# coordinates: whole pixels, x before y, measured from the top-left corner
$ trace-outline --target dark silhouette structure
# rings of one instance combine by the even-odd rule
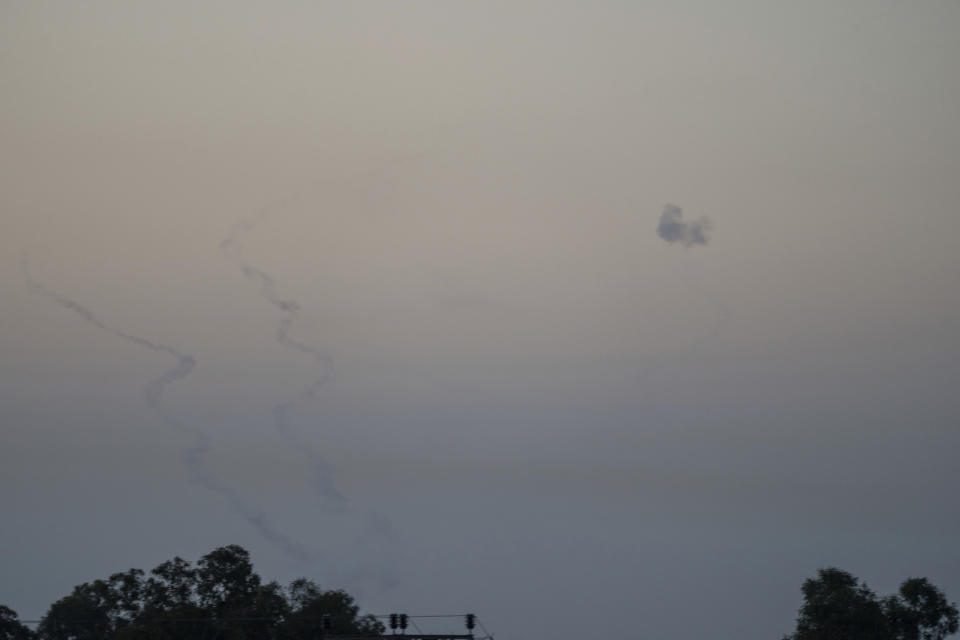
[[[178,557],[160,564],[149,572],[133,569],[76,586],[70,594],[54,602],[42,619],[20,621],[11,609],[0,605],[0,640],[336,640],[384,638],[395,640],[479,640],[471,633],[478,622],[474,613],[462,617],[469,633],[407,633],[408,624],[415,627],[414,616],[394,613],[387,616],[361,615],[353,597],[341,590],[324,590],[307,578],[296,579],[285,588],[274,582],[264,582],[254,570],[249,553],[239,545],[229,545],[211,551],[194,564]],[[389,634],[381,618],[388,618],[391,630]],[[26,624],[37,625],[32,631]]]

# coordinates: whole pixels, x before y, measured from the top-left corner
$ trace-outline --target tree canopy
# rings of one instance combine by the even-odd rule
[[[836,568],[826,568],[818,570],[818,576],[805,581],[802,586],[804,601],[799,611],[795,633],[785,636],[785,640],[940,640],[958,631],[958,611],[956,605],[948,602],[945,595],[925,578],[909,578],[902,583],[897,593],[881,599],[864,583],[847,572]]]
[[[147,574],[139,568],[76,586],[71,593],[52,604],[35,632],[21,624],[12,610],[0,605],[0,640],[212,640],[313,640],[322,631],[329,634],[364,636],[381,634],[385,628],[374,616],[361,616],[352,596],[341,590],[324,591],[311,580],[302,577],[284,588],[275,582],[264,583],[254,571],[248,552],[240,546],[230,545],[216,549],[202,557],[195,565],[178,557],[161,564]]]
[[[6,606],[0,605],[0,640],[28,640],[33,637],[31,632],[28,627],[19,622],[16,612]]]

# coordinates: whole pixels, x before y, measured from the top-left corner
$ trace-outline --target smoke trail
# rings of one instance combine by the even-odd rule
[[[715,312],[708,329],[680,347],[669,347],[653,355],[634,379],[638,384],[646,384],[656,377],[670,379],[668,374],[686,366],[697,356],[706,344],[711,343],[723,332],[733,315],[727,304],[707,287],[703,286],[686,268],[670,267],[670,279],[674,286],[678,286],[682,283],[692,290],[696,299],[705,301]],[[664,208],[657,231],[659,236],[669,242],[679,242],[688,247],[698,244],[706,244],[708,240],[707,234],[711,227],[709,221],[705,219],[688,225],[682,221],[682,210],[674,205],[668,203]],[[653,408],[656,400],[652,397],[643,404],[643,408]]]
[[[176,365],[156,379],[146,383],[144,390],[144,401],[167,427],[181,434],[192,436],[196,443],[182,453],[182,463],[187,471],[190,481],[220,496],[268,542],[298,563],[313,563],[315,559],[303,546],[279,532],[267,519],[264,514],[247,503],[235,489],[217,480],[207,467],[206,456],[210,453],[212,446],[207,436],[199,430],[188,425],[165,409],[162,400],[163,393],[169,385],[186,378],[197,364],[194,358],[171,347],[127,332],[104,323],[100,320],[86,307],[47,288],[32,278],[28,263],[25,257],[21,259],[21,270],[27,285],[33,291],[46,297],[65,309],[79,316],[86,322],[105,332],[152,351],[167,354],[176,359]]]
[[[664,378],[671,372],[689,365],[691,360],[701,352],[704,346],[713,343],[724,331],[734,315],[729,306],[720,298],[703,285],[686,268],[672,268],[671,275],[677,285],[684,284],[693,291],[693,297],[706,302],[714,311],[707,330],[694,337],[687,343],[678,347],[668,347],[658,354],[654,355],[641,373],[636,376],[636,382],[646,382],[655,377]]]
[[[274,279],[263,270],[249,263],[245,258],[236,240],[237,233],[254,229],[255,221],[243,221],[235,225],[228,236],[220,243],[220,247],[228,257],[238,264],[244,276],[258,283],[260,296],[284,314],[277,327],[276,339],[279,344],[300,353],[310,356],[321,368],[319,376],[292,398],[273,407],[274,426],[291,446],[302,452],[308,459],[315,489],[328,503],[341,512],[346,508],[346,499],[337,486],[333,468],[319,453],[290,423],[290,413],[300,404],[314,398],[329,377],[330,357],[317,348],[290,337],[290,330],[301,308],[296,300],[282,298],[278,293]]]
[[[348,501],[338,488],[333,467],[291,424],[291,413],[302,403],[314,398],[329,378],[331,359],[319,349],[290,337],[290,332],[301,307],[295,300],[282,298],[278,293],[275,281],[268,273],[252,264],[245,258],[237,239],[241,233],[252,231],[267,212],[289,203],[304,199],[307,194],[336,185],[340,188],[355,184],[363,184],[373,176],[432,153],[435,145],[428,145],[413,153],[405,152],[374,167],[343,177],[318,182],[303,190],[291,193],[260,208],[251,218],[234,223],[227,237],[219,245],[225,256],[237,265],[245,277],[258,283],[260,296],[283,314],[276,331],[276,340],[280,345],[313,358],[322,371],[315,380],[285,402],[275,405],[272,410],[274,427],[289,444],[308,459],[315,490],[327,506],[342,516],[350,511]],[[389,521],[374,511],[362,515],[362,532],[353,539],[356,544],[366,549],[365,555],[369,555],[369,541],[378,540],[377,550],[382,550],[384,541],[396,542],[396,532]],[[382,566],[371,571],[356,567],[344,575],[346,579],[357,582],[376,581],[381,589],[390,588],[398,582],[391,568]],[[438,136],[437,141],[447,140],[447,136]],[[358,585],[354,587],[358,592],[362,588]]]
[[[706,245],[709,240],[709,234],[712,230],[712,223],[705,217],[697,221],[688,223],[682,220],[683,213],[681,208],[669,203],[664,206],[656,231],[658,235],[664,240],[670,243],[679,243],[686,247],[692,247],[698,245]]]
[[[682,220],[682,209],[672,204],[665,204],[657,229],[657,234],[663,239],[670,243],[679,242],[684,246],[706,245],[709,240],[709,233],[712,229],[712,223],[706,218],[702,218],[698,221],[687,223]],[[683,349],[685,353],[697,351],[702,344],[713,340],[722,330],[731,316],[729,308],[718,298],[698,283],[696,279],[687,274],[683,278],[691,288],[695,290],[698,298],[707,300],[717,311],[717,316],[710,331]]]

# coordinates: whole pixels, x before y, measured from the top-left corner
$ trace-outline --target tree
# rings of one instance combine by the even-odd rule
[[[107,586],[111,593],[111,599],[118,613],[127,618],[136,618],[142,613],[144,592],[143,571],[139,569],[132,569],[125,573],[116,573],[110,576],[107,582]]]
[[[797,631],[792,635],[793,640],[892,640],[893,636],[880,603],[874,593],[851,574],[836,568],[819,569],[818,578],[806,580],[801,588],[805,599],[797,620]]]
[[[43,618],[38,628],[38,634],[44,640],[100,640],[111,636],[114,630],[110,618],[110,610],[96,587],[88,583],[76,586],[73,593],[55,602]]]
[[[179,557],[175,557],[171,560],[160,564],[151,571],[151,577],[141,586],[145,609],[153,610],[167,610],[173,608],[187,607],[195,604],[194,588],[195,584],[195,573],[188,562]]]
[[[286,591],[276,582],[264,583],[254,571],[249,552],[237,545],[228,545],[206,554],[194,565],[178,557],[158,565],[148,576],[139,568],[76,586],[72,593],[54,603],[42,620],[36,636],[16,621],[16,614],[5,607],[0,608],[0,640],[179,640],[312,640],[325,631],[325,621],[329,623],[329,632],[346,635],[379,635],[385,629],[374,616],[361,616],[352,596],[341,590],[324,591],[308,579],[296,579]]]
[[[8,607],[0,605],[0,640],[30,640],[35,637],[31,630],[20,622],[16,612]]]
[[[827,568],[818,570],[818,576],[804,581],[802,588],[804,602],[799,611],[796,630],[787,640],[942,640],[945,636],[956,632],[958,625],[956,606],[948,603],[943,593],[924,578],[913,578],[902,583],[899,594],[880,600],[870,588],[849,573],[836,568]]]
[[[948,602],[945,595],[925,578],[912,578],[902,582],[898,594],[886,598],[884,602],[885,613],[893,628],[897,640],[940,640],[958,631],[958,611],[956,605]]]
[[[294,640],[305,640],[314,638],[316,629],[326,618],[330,633],[342,635],[379,635],[385,631],[384,626],[373,616],[359,616],[359,607],[355,605],[353,597],[341,590],[322,591],[314,582],[306,579],[299,579],[292,582],[288,590],[291,611],[283,626],[286,636]]]
[[[260,584],[260,577],[255,573],[248,552],[238,545],[230,545],[215,550],[204,556],[198,563],[195,575],[195,590],[201,606],[208,610],[219,612],[249,607]]]

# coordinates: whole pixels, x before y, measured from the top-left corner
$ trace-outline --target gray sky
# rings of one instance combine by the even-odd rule
[[[631,633],[651,637],[770,638],[791,631],[802,580],[828,564],[848,569],[884,593],[909,576],[924,575],[960,599],[958,430],[960,163],[960,4],[953,2],[736,2],[365,3],[5,2],[0,10],[0,196],[3,232],[0,236],[0,601],[32,619],[79,582],[236,542],[250,549],[261,575],[286,581],[301,574],[355,592],[368,611],[474,612],[502,638]],[[656,231],[666,204],[679,206],[687,223],[710,218],[709,243],[664,242]],[[195,359],[195,368],[170,375],[178,360],[128,338],[141,338]],[[61,300],[31,290],[19,268],[28,255],[32,277]],[[94,314],[101,328],[64,305],[69,299]]]

